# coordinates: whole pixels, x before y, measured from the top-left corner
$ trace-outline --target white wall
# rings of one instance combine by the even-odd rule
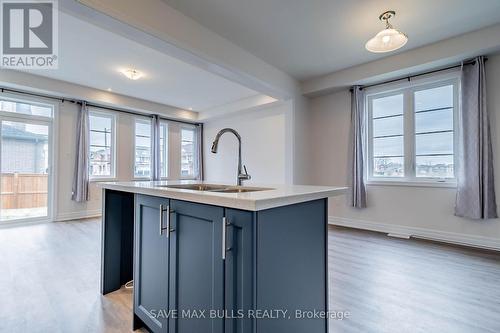
[[[288,146],[286,140],[287,113],[290,109],[290,103],[285,102],[274,106],[232,115],[206,122],[204,126],[204,137],[205,179],[209,181],[216,181],[232,184],[236,182],[238,155],[238,145],[236,137],[228,132],[220,138],[218,153],[213,155],[210,151],[213,140],[219,130],[226,127],[234,128],[242,136],[242,159],[252,177],[251,181],[244,182],[247,184],[256,184],[260,183],[275,184],[282,184],[286,182],[287,168],[286,158]]]
[[[452,188],[407,187],[403,186],[374,186],[367,186],[368,198],[368,209],[354,209],[347,206],[345,197],[338,197],[330,200],[329,213],[332,222],[339,224],[387,232],[408,234],[482,246],[500,248],[500,219],[476,221],[455,217],[453,213],[456,189]],[[310,100],[309,136],[310,160],[308,178],[311,183],[319,185],[339,185],[346,184],[347,174],[347,153],[350,119],[350,93],[346,90]],[[500,86],[500,56],[492,56],[487,63],[487,79],[488,105],[491,118],[491,127],[493,134],[493,148],[495,155],[497,200],[500,200],[500,97],[498,93]]]
[[[309,99],[303,96],[295,96],[293,103],[293,114],[290,127],[291,134],[287,137],[291,138],[293,146],[290,153],[292,156],[292,174],[293,184],[302,185],[308,185],[308,175],[310,170],[309,149],[308,134],[309,104]]]

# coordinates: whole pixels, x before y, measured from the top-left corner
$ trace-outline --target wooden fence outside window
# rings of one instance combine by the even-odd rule
[[[30,174],[8,173],[1,173],[1,195],[0,199],[1,205],[1,209],[13,209],[47,207],[48,186],[48,175],[44,174]]]

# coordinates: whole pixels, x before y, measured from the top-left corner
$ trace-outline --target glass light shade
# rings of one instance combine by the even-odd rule
[[[388,28],[381,31],[367,42],[365,46],[368,51],[376,53],[380,53],[393,51],[398,49],[404,46],[408,42],[408,37],[404,33],[392,28]]]

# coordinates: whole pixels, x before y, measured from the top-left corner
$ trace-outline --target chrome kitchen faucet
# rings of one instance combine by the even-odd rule
[[[242,169],[242,165],[241,142],[241,137],[238,132],[233,129],[229,128],[224,128],[218,132],[216,136],[212,145],[211,152],[215,154],[217,153],[219,140],[222,135],[227,132],[233,133],[238,139],[238,162],[237,181],[237,185],[240,186],[242,185],[242,181],[251,179],[251,177],[248,173],[246,167],[244,164]],[[244,168],[244,173],[242,172]]]

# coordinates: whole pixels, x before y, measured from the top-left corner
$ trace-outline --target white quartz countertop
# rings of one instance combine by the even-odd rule
[[[347,187],[315,186],[254,184],[242,187],[252,187],[267,188],[270,190],[240,193],[225,193],[182,189],[165,187],[165,185],[200,184],[221,185],[228,185],[215,182],[206,181],[202,182],[198,181],[137,181],[133,182],[109,182],[99,183],[102,188],[114,190],[148,195],[201,203],[232,208],[252,211],[256,211],[309,201],[341,195],[347,191]]]

